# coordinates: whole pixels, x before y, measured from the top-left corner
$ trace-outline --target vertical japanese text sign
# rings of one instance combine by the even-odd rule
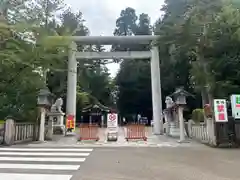
[[[225,99],[214,99],[214,109],[215,121],[218,122],[228,122],[227,110],[226,101]]]
[[[232,115],[235,119],[240,119],[240,95],[232,95],[231,97],[231,101]]]

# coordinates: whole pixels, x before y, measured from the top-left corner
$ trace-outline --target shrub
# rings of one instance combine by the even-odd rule
[[[204,122],[204,110],[202,109],[195,109],[194,111],[193,109],[192,116],[192,120],[196,123]]]

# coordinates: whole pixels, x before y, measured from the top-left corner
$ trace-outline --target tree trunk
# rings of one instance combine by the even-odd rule
[[[208,98],[207,94],[205,90],[205,89],[204,87],[201,91],[202,102],[202,106],[203,108],[205,104],[208,104]]]

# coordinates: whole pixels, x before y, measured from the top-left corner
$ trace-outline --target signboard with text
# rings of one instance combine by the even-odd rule
[[[110,113],[108,114],[107,115],[107,125],[108,131],[113,132],[117,132],[118,130],[118,114],[114,113]]]
[[[228,122],[227,108],[226,101],[225,99],[214,99],[214,111],[215,121],[218,122]]]
[[[237,95],[231,95],[231,101],[232,115],[235,119],[240,119],[240,96],[239,94]]]

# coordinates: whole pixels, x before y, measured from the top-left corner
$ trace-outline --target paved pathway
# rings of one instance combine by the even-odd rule
[[[151,131],[153,130],[150,128],[146,128],[147,130],[146,134],[148,138],[147,141],[137,140],[139,141],[126,141],[125,138],[125,128],[120,127],[119,130],[118,142],[109,142],[107,141],[106,128],[100,128],[99,130],[99,134],[100,140],[96,142],[97,141],[85,141],[79,142],[78,139],[79,135],[77,131],[76,130],[76,135],[63,137],[64,136],[55,136],[54,140],[52,141],[45,142],[44,144],[39,144],[33,143],[28,145],[31,147],[39,147],[44,146],[48,147],[61,146],[69,146],[82,147],[86,146],[91,147],[177,147],[182,146],[186,147],[193,146],[204,146],[201,144],[197,143],[193,141],[189,141],[189,143],[184,143],[182,144],[178,143],[178,139],[171,138],[164,135],[158,136],[153,135]]]
[[[126,142],[124,139],[124,129],[120,129],[120,136],[118,142],[106,142],[104,129],[101,130],[99,142],[77,142],[77,136],[70,136],[66,137],[56,136],[54,140],[49,142],[24,145],[18,145],[10,147],[0,147],[0,180],[4,179],[9,180],[103,180],[150,180],[240,180],[240,175],[239,171],[240,163],[240,149],[222,149],[212,148],[194,142],[181,144],[177,143],[178,139],[174,139],[163,136],[155,136],[148,133],[148,141]]]
[[[62,148],[64,147],[56,148],[29,148],[25,146],[16,146],[11,148],[7,147],[0,147],[0,179],[3,180],[70,180],[76,171],[80,170],[80,164],[82,165],[93,150],[92,148]]]
[[[75,175],[71,180],[240,180],[240,175],[239,171],[240,163],[240,153],[239,149],[218,149],[205,146],[199,147],[195,147],[176,147],[175,148],[165,147],[157,148],[153,147],[149,148],[125,147],[121,147],[95,148],[94,151],[80,170]]]

